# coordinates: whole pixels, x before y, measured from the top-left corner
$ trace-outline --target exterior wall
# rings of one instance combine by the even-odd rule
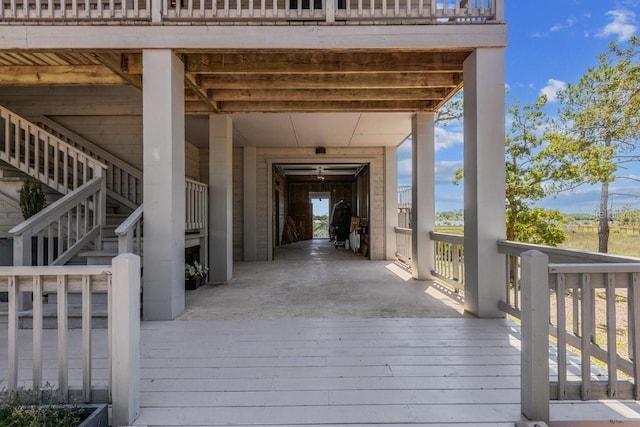
[[[186,176],[197,181],[201,181],[200,170],[200,159],[201,161],[200,149],[194,145],[186,141],[185,146],[185,164]]]
[[[243,232],[243,220],[244,216],[243,205],[243,148],[234,148],[233,151],[233,232],[233,261],[242,261],[244,257],[243,252],[244,233]]]
[[[326,153],[320,160],[311,146],[310,148],[257,148],[257,208],[258,248],[257,252],[258,260],[266,260],[271,259],[272,229],[271,211],[272,207],[271,166],[278,163],[319,161],[331,163],[349,162],[370,163],[371,183],[370,255],[373,260],[385,259],[384,210],[384,148],[380,147],[362,148],[338,148],[328,147]]]
[[[8,197],[1,193],[0,194],[0,239],[9,238],[8,230],[12,228],[23,221],[23,216],[19,205],[13,197]],[[2,264],[0,261],[0,265],[10,265],[8,264]],[[3,187],[1,184],[0,188]]]

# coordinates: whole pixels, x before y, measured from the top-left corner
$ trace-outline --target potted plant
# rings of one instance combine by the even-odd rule
[[[26,181],[25,181],[19,192],[19,204],[23,214],[24,219],[26,220],[40,211],[46,206],[46,201],[44,192],[43,192],[41,183],[30,178]]]
[[[207,275],[209,268],[201,264],[197,261],[194,261],[193,264],[185,263],[185,290],[192,290],[206,283]]]

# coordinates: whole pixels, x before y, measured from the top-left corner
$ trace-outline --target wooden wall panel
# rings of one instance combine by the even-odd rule
[[[185,175],[189,178],[193,179],[197,181],[201,181],[200,174],[200,152],[199,148],[192,144],[186,141],[185,146]]]
[[[244,216],[243,203],[243,152],[242,148],[234,148],[232,154],[232,161],[233,165],[232,180],[233,192],[232,190],[233,228],[233,261],[242,261],[244,257],[243,247],[244,243],[243,220]]]

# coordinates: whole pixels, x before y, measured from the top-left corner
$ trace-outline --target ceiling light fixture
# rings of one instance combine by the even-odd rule
[[[318,172],[317,179],[322,181],[325,180],[325,176],[322,175],[322,169],[323,168],[319,167]]]

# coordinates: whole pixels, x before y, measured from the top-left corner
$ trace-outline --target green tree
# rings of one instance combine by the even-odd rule
[[[610,215],[608,211],[609,185],[617,179],[624,178],[624,173],[629,163],[638,161],[637,153],[634,153],[640,129],[639,109],[640,105],[640,66],[638,61],[640,41],[635,37],[630,40],[627,48],[622,48],[616,44],[611,44],[609,50],[599,56],[597,65],[588,69],[577,83],[569,85],[558,94],[561,106],[555,128],[555,138],[563,143],[572,154],[581,176],[581,182],[600,185],[599,228],[599,252],[608,253],[609,225]]]
[[[577,175],[577,168],[572,165],[562,142],[553,136],[545,133],[546,115],[542,109],[547,104],[547,98],[543,95],[533,104],[520,105],[516,102],[508,109],[511,125],[505,141],[506,197],[506,227],[507,239],[511,240],[542,244],[556,245],[563,242],[566,237],[559,225],[564,217],[558,211],[531,207],[535,202],[569,187]]]
[[[547,96],[541,96],[535,103],[521,106],[517,101],[506,110],[511,124],[505,140],[506,202],[506,236],[508,240],[541,244],[556,245],[563,242],[566,236],[560,225],[564,218],[559,211],[531,207],[535,202],[570,187],[578,175],[577,169],[572,163],[564,144],[556,135],[545,133],[547,118],[542,108],[547,104]],[[462,177],[462,169],[456,172],[456,184]]]

